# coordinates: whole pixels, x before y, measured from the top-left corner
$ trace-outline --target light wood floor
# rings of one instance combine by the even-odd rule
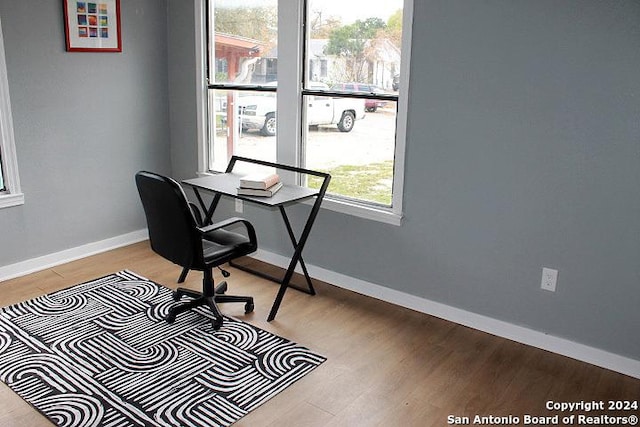
[[[277,285],[231,268],[229,293],[254,295],[256,303],[255,313],[243,314],[243,304],[227,304],[220,306],[225,313],[302,344],[326,356],[327,362],[238,422],[237,426],[446,426],[448,416],[493,416],[555,415],[544,408],[548,400],[560,402],[640,399],[640,381],[623,375],[513,342],[321,283],[316,283],[317,295],[313,297],[293,290],[288,291],[276,319],[272,322],[265,321],[277,290]],[[180,269],[152,253],[144,242],[0,283],[0,307],[12,304],[127,268],[168,287],[174,287]],[[51,426],[49,422],[0,382],[0,426]],[[200,288],[201,274],[193,271],[186,280],[190,287]]]

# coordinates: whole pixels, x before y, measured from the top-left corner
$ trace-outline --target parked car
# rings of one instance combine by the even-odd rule
[[[384,90],[376,86],[368,84],[362,83],[340,83],[334,84],[331,88],[332,90],[350,92],[361,92],[369,94],[385,94]],[[376,99],[365,99],[365,107],[366,111],[371,112],[375,112],[379,108],[383,108],[387,103],[387,101]]]
[[[350,132],[356,121],[365,117],[365,103],[363,99],[337,98],[321,96],[309,96],[307,105],[306,117],[309,126],[330,125],[335,124],[341,132]],[[274,93],[266,93],[261,95],[239,96],[238,105],[242,129],[246,131],[253,129],[259,130],[263,136],[272,136],[276,134],[276,98]],[[329,86],[322,84],[314,83],[311,89],[327,90]]]
[[[400,76],[399,74],[395,74],[393,77],[392,82],[392,88],[394,91],[398,91],[399,89],[399,80]]]

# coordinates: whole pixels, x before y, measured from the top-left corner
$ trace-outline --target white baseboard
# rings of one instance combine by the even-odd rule
[[[440,318],[497,336],[545,350],[640,379],[640,361],[629,358],[599,349],[523,327],[422,298],[348,276],[315,266],[306,263],[310,276],[338,287]],[[253,257],[258,260],[283,268],[287,268],[290,260],[280,255],[259,249]]]
[[[504,338],[562,355],[640,379],[640,361],[530,329],[432,301],[338,273],[319,267],[307,264],[310,275],[317,279],[342,288],[446,320]],[[99,253],[148,239],[148,230],[144,229],[89,244],[5,266],[0,267],[0,282]],[[287,269],[289,258],[264,250],[258,250],[253,258]]]
[[[144,229],[100,241],[89,243],[81,246],[46,255],[9,265],[0,267],[0,282],[49,268],[89,256],[135,243],[148,239],[148,231]]]

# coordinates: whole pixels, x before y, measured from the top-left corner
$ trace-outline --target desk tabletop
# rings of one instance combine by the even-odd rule
[[[270,197],[265,197],[238,195],[237,190],[240,180],[245,174],[239,174],[231,172],[204,176],[192,179],[181,181],[186,185],[203,190],[210,191],[230,196],[236,198],[267,206],[280,206],[285,204],[310,198],[318,195],[320,190],[294,185],[286,184],[274,195]]]

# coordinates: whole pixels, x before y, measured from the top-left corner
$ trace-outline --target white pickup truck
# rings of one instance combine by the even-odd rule
[[[341,132],[350,132],[356,121],[365,117],[365,103],[364,99],[348,98],[337,98],[311,95],[306,98],[308,102],[306,114],[309,126],[330,125],[336,125]],[[239,96],[237,104],[239,109],[241,126],[243,130],[259,130],[263,136],[272,136],[276,134],[276,98],[274,93],[265,93],[261,95]],[[326,85],[321,86],[314,83],[313,89],[328,89]]]

